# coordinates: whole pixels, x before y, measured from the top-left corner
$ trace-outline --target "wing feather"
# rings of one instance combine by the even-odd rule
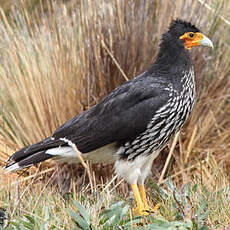
[[[150,121],[156,111],[168,101],[168,93],[165,89],[166,87],[165,83],[158,78],[141,76],[125,83],[113,91],[96,105],[92,107],[88,110],[80,114],[68,121],[55,131],[53,135],[55,139],[64,137],[70,140],[77,145],[78,149],[83,153],[89,152],[108,144],[115,142],[123,142],[133,138],[145,130],[149,121]]]

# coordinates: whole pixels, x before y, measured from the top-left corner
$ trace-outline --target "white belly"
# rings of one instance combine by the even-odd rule
[[[117,147],[115,143],[113,143],[108,145],[107,145],[90,152],[82,154],[81,156],[82,156],[84,160],[88,160],[93,163],[111,163],[115,161],[115,154],[117,150]],[[78,157],[75,151],[72,147],[56,147],[58,148],[53,148],[46,151],[46,153],[57,157],[53,159],[59,162],[75,163],[79,163],[80,162]]]
[[[128,183],[132,184],[136,184],[136,183],[140,184],[144,184],[144,182],[146,178],[149,174],[151,170],[151,168],[153,161],[158,155],[160,151],[158,151],[148,155],[140,155],[133,160],[132,161],[122,160],[117,160],[115,163],[115,170],[117,175],[125,179]]]

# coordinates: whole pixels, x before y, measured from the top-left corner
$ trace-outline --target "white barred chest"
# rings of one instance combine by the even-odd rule
[[[194,106],[195,100],[195,88],[194,69],[192,68],[188,71],[184,71],[181,79],[181,83],[182,89],[180,92],[174,89],[172,84],[169,84],[169,88],[165,89],[169,91],[169,99],[167,103],[158,110],[156,112],[154,116],[148,124],[146,131],[137,136],[134,140],[128,141],[118,150],[117,154],[126,159],[131,160],[142,154],[147,155],[157,151],[159,152],[162,148],[164,148],[169,141],[181,127],[185,122],[192,111]]]

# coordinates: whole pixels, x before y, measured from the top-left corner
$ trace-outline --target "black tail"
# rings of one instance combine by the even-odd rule
[[[52,137],[49,137],[42,141],[24,148],[16,152],[9,158],[5,167],[4,170],[8,172],[12,171],[16,171],[30,166],[37,163],[44,161],[53,157],[55,156],[46,153],[46,150],[57,147],[64,144],[63,143],[62,141],[58,139],[57,140]]]

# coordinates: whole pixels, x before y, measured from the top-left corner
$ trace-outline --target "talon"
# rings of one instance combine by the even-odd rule
[[[153,207],[153,212],[157,212],[161,205],[159,202],[157,205],[155,205],[154,209]]]
[[[160,205],[161,204],[157,204],[153,209],[149,208],[149,207],[146,196],[144,185],[140,185],[138,189],[138,186],[135,184],[131,184],[134,195],[135,200],[137,205],[137,207],[132,210],[133,214],[133,215],[146,216],[152,214],[150,213],[154,213],[159,209]]]
[[[146,216],[150,214],[150,212],[149,211],[144,209],[134,208],[132,212],[133,212],[133,215]]]

